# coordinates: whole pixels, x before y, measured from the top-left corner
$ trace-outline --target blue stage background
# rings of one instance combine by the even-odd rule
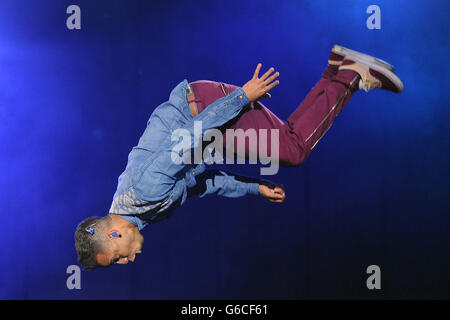
[[[102,1],[44,1],[2,0],[0,7],[0,170],[1,228],[0,299],[335,299],[450,298],[449,112],[449,1],[396,0],[326,1]],[[406,90],[399,95],[378,90],[357,93],[302,167],[282,169],[272,180],[286,185],[287,199],[282,205],[272,204],[260,197],[194,199],[176,211],[172,218],[144,229],[145,246],[134,264],[82,272],[81,290],[66,289],[66,267],[77,263],[74,242],[74,228],[84,217],[107,215],[120,173],[124,170],[129,151],[136,144],[153,109],[166,100],[173,87],[183,80],[211,79],[241,86],[251,78],[258,61],[265,71],[273,65],[280,73],[280,84],[264,103],[282,119],[287,119],[317,81],[326,66],[330,49],[335,43],[379,57],[394,64]],[[73,3],[81,7],[82,30],[66,29],[66,8]],[[366,289],[366,267],[373,264],[380,266],[382,290]],[[366,29],[367,7],[373,3],[381,7],[381,30]],[[237,173],[257,176],[259,167],[234,165],[226,168]]]

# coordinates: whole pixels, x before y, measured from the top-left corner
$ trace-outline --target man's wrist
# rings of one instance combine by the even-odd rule
[[[246,105],[252,102],[249,98],[247,94],[243,88],[244,87],[238,87],[238,89],[236,89],[240,94],[239,93],[239,98],[243,100],[244,105]]]
[[[260,184],[258,183],[249,183],[249,187],[248,192],[250,194],[258,195],[260,194],[259,189]]]

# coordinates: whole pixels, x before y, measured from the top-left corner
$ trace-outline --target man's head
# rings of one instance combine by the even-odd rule
[[[86,219],[79,224],[75,233],[75,245],[79,262],[87,269],[93,269],[97,267],[107,267],[113,264],[125,264],[130,261],[134,262],[136,254],[141,253],[143,242],[143,237],[136,226],[117,215],[111,214],[103,218],[97,217],[91,217]]]

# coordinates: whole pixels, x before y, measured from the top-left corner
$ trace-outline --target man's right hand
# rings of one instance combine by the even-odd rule
[[[282,203],[285,199],[286,195],[284,190],[281,186],[266,182],[264,182],[259,185],[259,193],[267,199],[272,202]]]
[[[260,62],[257,66],[252,79],[245,84],[242,88],[250,101],[255,101],[264,96],[267,96],[269,91],[280,83],[278,80],[274,81],[279,75],[279,72],[274,73],[276,74],[271,75],[274,70],[273,66],[260,78],[258,78],[259,72],[261,68],[262,64]]]

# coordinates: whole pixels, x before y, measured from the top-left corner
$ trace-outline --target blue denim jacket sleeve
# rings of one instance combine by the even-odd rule
[[[163,144],[155,155],[148,160],[142,168],[141,172],[134,182],[133,185],[141,198],[148,200],[155,201],[166,198],[170,193],[171,189],[182,171],[187,166],[183,163],[177,163],[172,160],[174,156],[178,158],[179,154],[173,156],[175,146],[180,142],[168,140]],[[188,131],[191,137],[191,148],[195,148],[200,141],[194,141],[194,121],[201,121],[202,127],[202,134],[209,129],[219,127],[227,122],[237,116],[243,107],[251,102],[248,98],[242,88],[239,87],[228,95],[217,100],[208,106],[197,116],[193,117],[180,128]],[[153,181],[158,183],[151,183]]]
[[[209,194],[215,194],[226,197],[235,198],[244,196],[248,194],[259,195],[259,180],[251,178],[236,175],[220,170],[207,170],[196,177],[196,185],[188,190],[188,196],[191,197],[195,196],[202,197]]]
[[[138,216],[134,215],[120,215],[120,217],[124,218],[124,219],[138,227],[139,230],[141,230],[149,224],[149,223],[142,219]]]

